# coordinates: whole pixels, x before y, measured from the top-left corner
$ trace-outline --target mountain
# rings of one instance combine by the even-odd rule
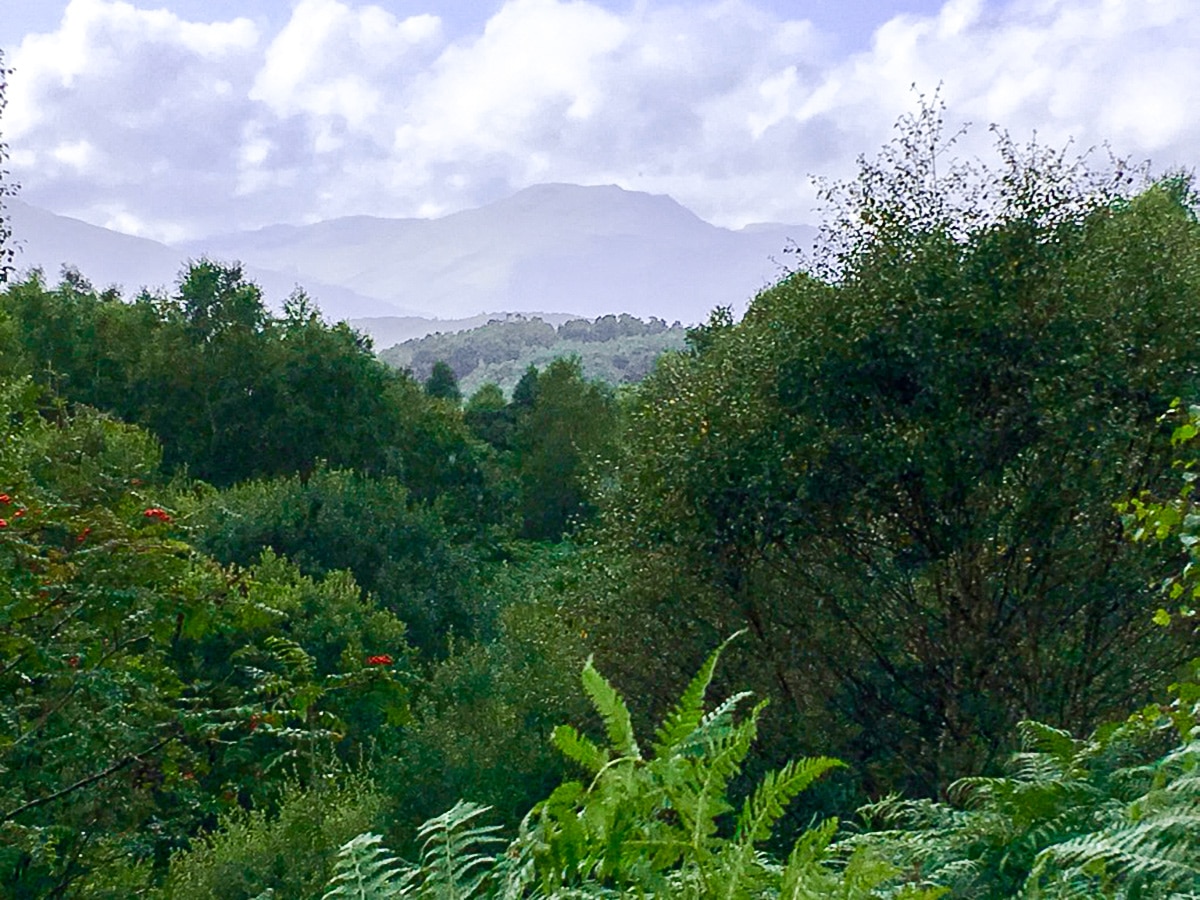
[[[624,313],[687,323],[701,322],[716,305],[740,306],[780,276],[782,252],[789,244],[808,245],[815,233],[811,227],[765,224],[736,231],[709,225],[669,197],[600,186],[545,184],[528,188],[495,203],[432,220],[347,217],[304,226],[282,225],[212,237],[171,246],[114,232],[13,201],[8,209],[21,250],[18,267],[41,266],[52,281],[65,261],[98,286],[122,285],[130,294],[142,286],[171,286],[188,259],[240,260],[276,308],[299,283],[332,319],[350,318],[374,336],[378,347],[438,330],[453,331],[480,321],[456,325],[449,321],[513,312],[556,310],[578,316]]]
[[[173,288],[189,259],[199,258],[201,254],[92,225],[77,219],[55,214],[16,200],[6,200],[5,207],[19,251],[15,263],[19,272],[40,268],[51,283],[55,282],[63,265],[72,266],[97,287],[120,286],[127,297],[144,288],[152,290]],[[312,278],[299,279],[292,275],[256,265],[235,253],[221,258],[246,262],[245,273],[262,288],[269,303],[277,309],[299,284],[316,299],[328,318],[339,319],[359,316],[412,315],[412,311],[378,299],[361,295],[346,287]]]
[[[341,285],[356,292],[439,318],[464,318],[490,311],[562,310],[586,317],[623,312],[691,323],[704,319],[715,305],[741,305],[782,273],[776,261],[789,243],[809,244],[815,232],[808,226],[764,225],[738,232],[710,225],[670,198],[605,186],[546,184],[529,187],[504,200],[432,220],[348,217],[305,226],[279,226],[205,239],[183,246],[189,253],[236,257],[305,281],[309,279]]]

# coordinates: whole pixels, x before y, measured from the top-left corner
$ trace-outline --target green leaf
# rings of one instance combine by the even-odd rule
[[[552,742],[563,754],[593,775],[599,773],[609,760],[608,755],[571,725],[560,725],[555,728],[552,734]]]
[[[622,697],[602,675],[595,669],[592,657],[588,657],[582,675],[582,681],[585,689],[605,724],[608,736],[613,750],[622,757],[640,758],[640,752],[635,739],[629,710]]]
[[[704,702],[706,693],[723,650],[737,637],[745,633],[744,629],[732,635],[713,651],[690,683],[677,704],[658,729],[654,746],[655,755],[668,755],[688,739],[699,727],[704,717]]]

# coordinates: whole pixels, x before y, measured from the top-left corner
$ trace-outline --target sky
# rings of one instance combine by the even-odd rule
[[[993,122],[1017,138],[1083,150],[1108,144],[1117,155],[1151,160],[1156,171],[1195,167],[1200,150],[1200,27],[1194,0],[447,0],[0,0],[0,46],[11,69],[0,133],[23,201],[127,233],[171,242],[277,223],[299,224],[348,215],[433,217],[481,205],[538,182],[606,184],[671,196],[711,223],[734,228],[758,222],[816,223],[820,217],[813,178],[852,178],[859,155],[874,156],[899,118],[935,92],[946,102],[948,122],[971,124],[959,152],[990,159]]]

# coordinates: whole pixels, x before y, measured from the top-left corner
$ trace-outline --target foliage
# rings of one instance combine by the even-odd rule
[[[858,181],[829,192],[833,208],[825,255],[756,298],[740,324],[721,317],[693,333],[692,352],[666,358],[633,398],[606,495],[602,542],[649,595],[670,564],[701,577],[715,603],[656,607],[660,634],[683,628],[749,627],[755,642],[755,687],[779,699],[791,718],[778,739],[788,746],[820,733],[834,752],[854,760],[873,794],[899,788],[931,796],[967,772],[986,770],[1004,758],[1017,720],[1034,718],[1079,731],[1140,703],[1188,651],[1149,622],[1154,602],[1145,585],[1161,577],[1167,564],[1161,548],[1124,542],[1112,500],[1162,486],[1170,476],[1170,447],[1157,418],[1173,397],[1200,390],[1200,235],[1186,178],[1167,178],[1140,190],[1122,165],[1094,170],[1036,145],[1022,149],[1000,134],[997,169],[955,165],[935,106],[901,123],[898,139],[877,161],[863,161]],[[654,644],[624,630],[601,655],[630,673],[657,664]]]
[[[0,878],[20,896],[34,896],[69,882],[121,844],[142,855],[180,837],[174,832],[136,837],[129,830],[166,813],[188,819],[198,811],[187,808],[196,798],[174,793],[177,782],[197,765],[197,750],[223,730],[220,712],[207,705],[185,706],[189,686],[179,678],[175,656],[182,636],[206,629],[214,617],[211,602],[226,589],[220,571],[175,538],[169,515],[149,500],[159,451],[147,434],[85,410],[51,423],[37,413],[37,392],[27,381],[0,384],[0,467],[4,480],[0,543],[0,766],[6,774],[0,790],[0,821],[3,825]]]
[[[455,374],[448,364],[440,360],[435,363],[429,376],[425,381],[424,385],[425,391],[429,396],[447,400],[457,403],[461,401],[462,397]]]
[[[66,399],[92,405],[151,430],[163,443],[166,465],[223,486],[250,478],[312,471],[318,463],[401,477],[421,500],[449,493],[468,513],[481,507],[483,487],[474,454],[458,413],[426,396],[419,385],[375,360],[368,341],[345,324],[327,325],[312,302],[300,292],[288,300],[280,317],[269,313],[259,288],[245,278],[241,268],[202,260],[189,267],[172,298],[144,294],[128,303],[113,291],[98,293],[77,274],[68,273],[57,289],[47,290],[37,273],[0,295],[0,309],[14,321],[21,351],[36,378]]]
[[[218,827],[172,858],[166,881],[157,895],[174,900],[210,900],[249,900],[271,890],[280,898],[316,897],[335,870],[338,849],[350,838],[375,826],[387,802],[366,777],[350,775],[330,779],[330,783],[305,788],[292,782],[284,786],[272,815],[265,809],[230,811],[221,816]]]
[[[705,699],[721,650],[710,656],[651,741],[652,756],[641,751],[623,697],[587,662],[582,683],[605,727],[608,739],[602,746],[569,725],[555,729],[554,744],[588,776],[588,782],[566,781],[530,811],[517,836],[502,853],[489,853],[495,829],[474,824],[487,808],[461,803],[423,827],[423,864],[417,868],[386,858],[374,836],[361,836],[344,846],[339,872],[326,897],[468,897],[485,890],[484,896],[597,897],[601,896],[752,897],[878,896],[872,892],[893,882],[899,870],[862,852],[840,869],[827,863],[829,842],[837,822],[822,824],[803,833],[786,865],[775,864],[756,847],[769,839],[786,803],[838,762],[822,758],[795,761],[765,777],[742,804],[730,837],[722,833],[721,823],[733,809],[726,794],[751,746],[764,703],[739,720],[737,711],[748,696],[740,693],[707,710]],[[905,897],[936,897],[937,891],[901,890]],[[368,881],[378,887],[353,892]]]
[[[249,566],[266,547],[294,561],[305,574],[316,578],[341,569],[351,572],[357,585],[374,596],[374,604],[405,622],[411,644],[428,655],[443,654],[451,634],[470,638],[485,626],[482,592],[478,577],[480,563],[469,546],[462,545],[436,511],[416,503],[400,481],[392,477],[372,477],[352,471],[333,471],[320,467],[308,476],[251,481],[222,492],[207,492],[189,504],[197,545],[223,562]]]
[[[1021,723],[1023,751],[1011,758],[1008,776],[964,778],[950,787],[951,804],[890,798],[862,809],[866,822],[877,830],[844,841],[843,848],[869,848],[887,853],[897,864],[921,880],[950,885],[958,897],[1167,897],[1200,891],[1200,745],[1200,694],[1194,681],[1175,686],[1176,698],[1170,706],[1150,706],[1118,724],[1101,727],[1088,740],[1074,740],[1068,733],[1033,722]]]
[[[1178,540],[1188,561],[1182,568],[1163,579],[1161,586],[1165,606],[1158,609],[1153,617],[1156,624],[1185,633],[1190,626],[1194,635],[1200,632],[1200,617],[1196,602],[1200,597],[1200,523],[1194,493],[1200,459],[1196,454],[1200,432],[1200,406],[1189,406],[1185,412],[1177,401],[1162,419],[1177,422],[1170,440],[1178,455],[1175,464],[1183,483],[1173,495],[1160,499],[1146,492],[1117,504],[1129,538],[1137,542],[1164,542]]]
[[[546,551],[505,567],[487,587],[501,609],[497,634],[486,643],[472,644],[456,641],[449,656],[430,670],[413,703],[412,721],[404,730],[399,751],[376,765],[378,782],[397,798],[391,833],[402,839],[417,825],[466,796],[488,804],[503,825],[515,826],[535,802],[546,795],[563,777],[563,764],[548,740],[556,722],[584,718],[587,705],[573,688],[574,676],[585,657],[584,638],[557,597],[570,562]]]
[[[16,897],[39,896],[77,884],[106,883],[114,860],[128,858],[153,867],[223,810],[264,797],[291,771],[313,780],[317,755],[349,733],[361,750],[368,729],[406,714],[407,697],[388,667],[368,665],[361,654],[365,639],[388,641],[398,660],[405,656],[403,626],[385,612],[362,607],[359,589],[345,574],[315,582],[274,557],[244,571],[225,569],[193,548],[157,472],[159,447],[147,433],[86,409],[51,408],[54,420],[38,413],[38,390],[26,380],[0,384],[0,471],[5,479],[0,498],[0,749],[0,878]]]
[[[522,535],[531,539],[557,541],[578,520],[589,516],[592,510],[587,494],[586,475],[591,465],[609,451],[616,426],[616,410],[612,396],[602,386],[584,379],[578,360],[558,359],[538,376],[536,398],[528,412],[518,418],[515,437],[521,485]]]
[[[661,354],[684,347],[684,329],[677,323],[669,328],[664,321],[652,317],[647,323],[627,314],[602,316],[593,321],[578,318],[564,322],[557,329],[538,318],[511,317],[459,333],[437,334],[404,342],[381,352],[379,358],[400,369],[410,369],[417,378],[428,378],[439,361],[449,366],[465,393],[470,394],[491,381],[510,394],[524,372],[531,366],[543,369],[559,358],[579,357],[585,378],[614,385],[635,383],[646,377]]]
[[[445,813],[425,823],[417,833],[422,849],[420,864],[403,866],[380,847],[381,837],[370,834],[360,835],[344,845],[339,855],[337,871],[323,900],[350,898],[357,900],[384,900],[388,898],[419,897],[435,900],[464,900],[481,895],[480,890],[487,884],[495,859],[487,851],[504,842],[495,836],[498,827],[476,824],[479,817],[488,811],[487,807],[460,802]]]

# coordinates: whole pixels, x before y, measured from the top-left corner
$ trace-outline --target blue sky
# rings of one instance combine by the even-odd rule
[[[805,18],[836,37],[844,50],[857,49],[868,45],[875,28],[900,13],[931,15],[940,10],[945,0],[766,0],[756,5],[783,19]],[[184,18],[200,21],[212,21],[243,16],[279,27],[285,22],[295,4],[286,0],[152,0],[136,4],[148,8],[168,8]],[[453,32],[462,33],[481,28],[503,4],[502,0],[442,0],[432,3],[415,0],[384,0],[377,4],[399,18],[432,11],[449,23]],[[8,0],[4,17],[0,19],[0,48],[13,49],[28,32],[51,31],[56,27],[67,4],[64,0]],[[631,10],[636,4],[627,0],[605,0],[596,4],[619,14]],[[702,5],[689,2],[678,4],[686,7]]]
[[[1195,166],[1200,137],[1200,22],[1192,0],[491,0],[291,0],[5,0],[0,39],[14,74],[1,130],[26,202],[119,230],[167,240],[280,222],[308,222],[342,215],[435,216],[494,200],[539,181],[607,184],[671,195],[711,222],[736,227],[759,221],[810,222],[816,217],[812,176],[848,178],[859,155],[877,150],[898,116],[915,108],[917,94],[940,90],[952,121],[974,123],[962,151],[987,155],[990,123],[1057,145],[1072,140],[1082,149],[1109,141],[1117,154],[1152,159],[1159,169]]]

